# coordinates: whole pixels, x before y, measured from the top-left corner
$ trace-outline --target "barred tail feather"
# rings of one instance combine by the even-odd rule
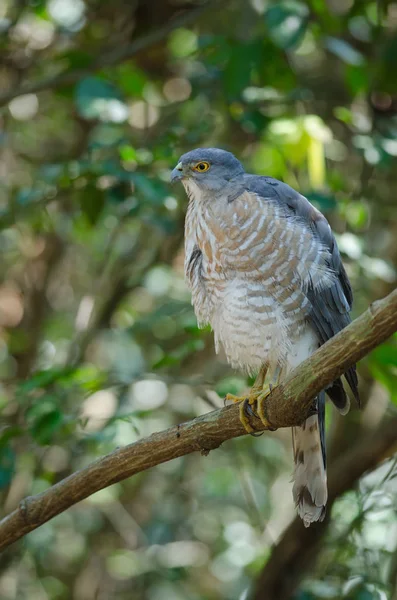
[[[302,426],[292,428],[295,468],[293,476],[293,495],[299,516],[302,518],[305,527],[316,521],[322,521],[325,516],[325,510],[327,499],[327,485],[324,436],[324,408],[325,400],[323,392],[318,399],[318,413],[307,418]]]

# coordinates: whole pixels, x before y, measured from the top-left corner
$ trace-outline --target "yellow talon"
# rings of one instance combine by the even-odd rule
[[[252,426],[249,419],[245,409],[245,405],[246,401],[251,407],[255,405],[260,394],[262,389],[254,386],[247,395],[243,396],[238,396],[231,394],[227,393],[225,400],[227,401],[231,401],[234,403],[240,403],[239,410],[240,416],[240,420],[243,425],[245,429],[248,433],[254,433],[256,430]]]
[[[266,417],[264,409],[265,405],[265,399],[269,396],[271,392],[276,386],[270,384],[265,386],[260,395],[258,396],[256,406],[256,412],[261,421],[267,428],[271,428],[270,424]]]
[[[245,409],[247,403],[251,406],[253,411],[268,429],[272,429],[271,425],[267,419],[265,413],[265,401],[271,392],[278,384],[280,373],[280,369],[276,368],[274,372],[269,376],[263,368],[258,376],[254,386],[253,386],[248,394],[244,396],[238,396],[231,394],[227,394],[225,400],[235,403],[240,402],[240,420],[248,434],[256,431],[251,424]]]
[[[239,408],[239,414],[240,420],[246,431],[251,434],[255,432],[256,431],[252,426],[249,419],[248,415],[246,414],[244,402],[241,402]]]

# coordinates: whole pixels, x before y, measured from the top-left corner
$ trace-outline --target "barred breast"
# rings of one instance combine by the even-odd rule
[[[313,286],[328,286],[334,279],[326,264],[328,252],[299,218],[286,216],[276,203],[245,192],[231,202],[224,197],[212,203],[210,198],[197,197],[198,188],[190,187],[188,191],[190,198],[185,227],[185,269],[187,280],[192,292],[192,302],[200,325],[210,324],[214,332],[217,351],[222,345],[230,364],[254,374],[265,361],[296,362],[296,356],[301,353],[302,339],[307,339],[307,346],[311,347],[317,343],[306,321],[309,305],[305,292],[310,276]]]

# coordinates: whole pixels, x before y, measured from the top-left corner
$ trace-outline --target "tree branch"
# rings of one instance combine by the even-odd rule
[[[42,79],[41,81],[31,82],[9,91],[0,95],[0,106],[3,106],[15,98],[22,95],[35,93],[49,89],[55,89],[64,86],[73,84],[81,79],[102,68],[116,65],[130,58],[139,52],[161,41],[165,38],[176,28],[187,26],[196,20],[209,6],[213,6],[213,2],[208,2],[204,4],[185,12],[173,19],[168,23],[144,36],[142,36],[127,45],[115,48],[111,52],[99,56],[92,64],[85,68],[73,70],[67,70],[57,75]]]
[[[169,460],[200,450],[204,455],[227,440],[246,433],[239,419],[239,407],[235,405],[216,410],[193,420],[152,435],[135,443],[119,449],[66,478],[39,495],[24,499],[18,508],[0,522],[0,551],[9,545],[71,506],[103,488]],[[269,422],[264,424],[257,420],[257,430],[296,425],[302,423],[313,399],[318,393],[343,373],[349,367],[386,339],[397,330],[397,289],[387,297],[372,304],[369,309],[345,329],[320,348],[294,371],[288,379],[275,388],[265,402],[266,415]]]

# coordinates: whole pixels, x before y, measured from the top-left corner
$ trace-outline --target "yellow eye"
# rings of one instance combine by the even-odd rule
[[[196,164],[193,168],[193,170],[200,172],[204,172],[208,170],[210,168],[210,164],[208,162],[204,162],[204,161]]]

